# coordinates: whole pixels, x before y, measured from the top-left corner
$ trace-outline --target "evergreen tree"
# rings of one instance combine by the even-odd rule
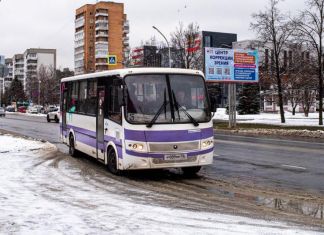
[[[260,112],[260,103],[259,88],[258,84],[246,84],[248,85],[244,85],[239,94],[239,103],[237,107],[238,114],[242,115],[245,114],[256,114]]]
[[[24,88],[21,82],[16,78],[14,78],[8,91],[8,95],[7,97],[10,102],[22,102],[26,100],[26,94],[25,96]]]

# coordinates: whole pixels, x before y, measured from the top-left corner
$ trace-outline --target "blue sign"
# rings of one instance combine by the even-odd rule
[[[238,50],[219,48],[205,48],[205,75],[207,81],[224,82],[245,82],[254,83],[258,82],[259,78],[258,73],[258,52],[255,50]]]
[[[108,65],[117,65],[117,56],[115,55],[108,55],[107,60],[108,58]]]

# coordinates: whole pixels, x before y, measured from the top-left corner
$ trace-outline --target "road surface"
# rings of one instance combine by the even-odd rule
[[[72,162],[85,175],[103,185],[102,177],[109,177],[136,188],[152,191],[153,194],[165,195],[156,202],[160,204],[180,208],[203,211],[254,215],[259,218],[279,218],[293,222],[324,227],[323,207],[324,203],[324,144],[312,141],[297,141],[284,139],[247,137],[222,134],[215,132],[215,156],[213,165],[203,168],[198,177],[190,179],[184,178],[177,169],[169,171],[159,171],[131,172],[120,178],[113,176],[107,172],[104,166],[87,157]],[[4,118],[0,119],[0,129],[5,130],[48,141],[57,145],[61,153],[57,153],[55,163],[62,172],[59,165],[71,159],[67,154],[67,147],[59,142],[59,123],[47,123],[46,117],[32,116],[27,116],[16,114],[9,114]]]

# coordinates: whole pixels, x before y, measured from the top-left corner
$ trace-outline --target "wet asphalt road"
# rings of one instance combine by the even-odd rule
[[[315,143],[313,140],[299,141],[284,139],[253,137],[240,136],[215,133],[215,151],[214,164],[203,169],[200,173],[209,178],[227,180],[231,180],[239,184],[241,181],[266,186],[270,186],[277,189],[292,189],[312,193],[317,193],[324,194],[324,143],[319,140]],[[67,147],[59,142],[59,124],[52,122],[48,124],[45,117],[31,116],[26,116],[14,114],[9,114],[4,118],[0,118],[0,129],[14,132],[35,138],[46,140],[57,145],[62,152],[67,153]]]

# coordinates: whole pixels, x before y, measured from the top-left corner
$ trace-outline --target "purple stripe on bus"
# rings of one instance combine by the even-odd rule
[[[149,142],[173,142],[190,141],[203,139],[211,137],[213,137],[213,128],[204,128],[206,129],[201,129],[200,132],[194,132],[196,131],[191,132],[187,130],[164,131],[141,131],[129,130],[125,129],[125,139],[128,140],[136,141]]]
[[[68,130],[69,129],[73,129],[75,131],[83,134],[86,135],[96,138],[96,132],[92,131],[82,128],[70,125],[67,125]]]
[[[82,143],[92,147],[94,148],[98,147],[95,145],[97,144],[96,139],[88,136],[89,135],[84,135],[84,134],[79,132],[75,132],[75,137],[76,141],[78,141]]]
[[[129,150],[126,150],[126,153],[133,156],[137,157],[154,158],[163,158],[165,154],[161,154],[157,153],[158,154],[152,153],[141,153]],[[199,155],[206,154],[212,152],[213,152],[214,148],[209,148],[211,149],[208,149],[200,151],[186,153],[188,157]]]
[[[118,157],[119,159],[123,159],[122,151],[122,147],[117,146]]]

